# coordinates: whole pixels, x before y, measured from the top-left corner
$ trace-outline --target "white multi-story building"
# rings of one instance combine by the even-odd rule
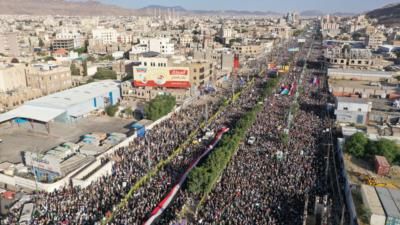
[[[172,43],[170,43],[170,39],[168,38],[142,38],[144,39],[140,39],[140,43],[138,45],[138,49],[141,50],[146,49],[146,51],[150,51],[157,52],[164,55],[173,55],[175,52],[174,44]]]
[[[117,43],[118,39],[118,33],[115,29],[111,28],[98,27],[98,28],[92,30],[93,39],[103,44],[108,44]]]
[[[372,104],[372,103],[365,99],[353,98],[342,97],[338,97],[336,100],[336,110],[335,108],[336,121],[340,123],[352,123],[366,125],[368,121],[368,113],[371,112]]]
[[[148,51],[148,46],[145,44],[139,44],[132,46],[132,49],[130,53],[131,54],[139,54],[144,53]]]

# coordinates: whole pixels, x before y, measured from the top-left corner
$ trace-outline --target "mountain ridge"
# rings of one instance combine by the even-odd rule
[[[400,3],[396,3],[398,4],[390,4],[374,10],[372,10],[366,13],[366,16],[373,19],[377,19],[378,23],[390,26],[393,25],[400,25]]]
[[[0,14],[21,15],[56,15],[79,16],[126,16],[130,15],[143,16],[149,16],[161,13],[162,14],[173,10],[181,15],[191,15],[210,16],[214,15],[227,16],[281,16],[285,14],[283,13],[272,11],[264,11],[256,10],[252,11],[246,10],[190,10],[178,5],[174,6],[152,5],[137,9],[129,9],[118,6],[103,3],[93,0],[11,0],[0,0]],[[304,10],[300,15],[310,17],[321,16],[325,14],[318,10]],[[352,15],[348,13],[335,13],[332,15]]]

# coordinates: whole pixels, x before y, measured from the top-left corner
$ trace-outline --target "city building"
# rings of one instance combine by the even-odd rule
[[[268,32],[274,37],[276,37],[284,39],[288,39],[292,33],[292,29],[288,26],[284,24],[281,24],[277,25],[273,25],[268,27]]]
[[[213,67],[213,63],[208,61],[191,61],[181,64],[182,66],[187,65],[190,69],[190,82],[193,88],[194,87],[200,87],[198,86],[209,84],[211,80],[212,81],[215,74],[214,71]]]
[[[365,99],[357,98],[337,97],[336,102],[336,110],[335,108],[336,121],[339,123],[348,123],[362,125],[366,125],[368,121],[368,113],[371,112],[372,107],[372,103]]]
[[[20,55],[19,47],[17,41],[17,34],[12,32],[6,33],[1,33],[0,31],[0,53],[7,55],[7,56],[16,57]]]
[[[185,100],[192,96],[191,94],[191,90],[189,89],[166,88],[162,87],[157,88],[149,87],[133,87],[131,82],[127,81],[121,84],[121,91],[123,99],[134,99],[132,100],[140,99],[145,101],[149,101],[157,96],[161,94],[168,94],[173,96],[176,98],[176,102],[179,104],[183,103]]]
[[[321,25],[322,35],[325,36],[333,37],[337,36],[341,32],[339,23],[338,23],[328,15],[321,20]]]
[[[6,92],[14,90],[20,88],[27,87],[27,82],[25,72],[25,65],[21,64],[0,64],[0,92]]]
[[[139,46],[140,44],[142,49],[144,45],[145,46],[146,52],[157,52],[163,55],[174,55],[175,51],[175,49],[174,44],[170,42],[170,38],[141,38],[140,41]]]
[[[54,39],[52,43],[53,47],[53,50],[64,49],[71,50],[75,48],[75,44],[74,39]]]
[[[370,49],[365,49],[345,47],[349,45],[345,45],[344,47],[338,46],[331,48],[326,48],[324,55],[326,60],[330,65],[332,67],[346,68],[361,69],[370,69],[374,65],[374,61],[372,53]]]
[[[263,51],[263,47],[260,45],[249,45],[235,44],[230,48],[234,51],[240,55],[249,56],[255,56],[261,54]]]
[[[118,33],[115,29],[111,28],[98,27],[98,28],[92,30],[92,35],[94,40],[98,41],[102,44],[108,44],[117,43],[118,39]]]
[[[56,34],[56,40],[73,40],[73,48],[79,48],[83,46],[84,42],[81,34],[77,31],[73,29],[72,30],[64,29],[61,32]]]
[[[57,65],[47,64],[35,64],[31,66],[26,68],[27,86],[34,88],[42,89],[43,95],[46,95],[64,90],[72,87],[72,81],[71,72],[69,67],[61,67]]]
[[[386,40],[387,40],[385,35],[384,34],[380,32],[376,32],[368,36],[367,41],[367,46],[372,49],[376,50],[380,47],[379,46],[383,45]]]
[[[16,119],[23,120],[36,121],[42,123],[48,123],[52,121],[63,123],[71,123],[90,114],[93,111],[98,110],[102,110],[109,105],[114,105],[119,102],[121,97],[120,90],[120,84],[121,83],[109,80],[105,80],[103,81],[95,82],[45,96],[31,101],[25,102],[22,106],[2,114],[0,114],[0,123],[9,121],[13,121]]]

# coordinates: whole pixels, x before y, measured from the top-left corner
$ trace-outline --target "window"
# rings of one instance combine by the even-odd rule
[[[348,110],[348,107],[343,107],[343,110]]]
[[[358,64],[362,64],[362,61],[358,61]]]

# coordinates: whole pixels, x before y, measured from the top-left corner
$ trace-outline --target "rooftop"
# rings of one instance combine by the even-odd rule
[[[27,102],[23,105],[15,109],[5,113],[0,114],[0,122],[4,122],[16,118],[24,118],[36,120],[36,121],[49,122],[63,113],[69,108],[82,102],[90,100],[100,95],[107,95],[110,90],[117,89],[119,88],[120,83],[115,81],[109,80],[105,80],[103,81],[95,82],[46,96]]]
[[[370,101],[368,99],[358,98],[342,97],[337,97],[337,101],[339,102],[352,103],[365,104],[369,104]]]
[[[329,68],[328,71],[328,76],[332,75],[336,73],[340,73],[342,75],[362,76],[374,76],[391,77],[395,76],[395,73],[391,72],[381,71],[363,70],[347,69],[339,69]]]
[[[95,82],[84,85],[56,93],[33,100],[26,103],[26,105],[49,107],[59,109],[66,109],[81,102],[89,100],[94,98],[100,95],[106,95],[112,89],[119,88],[120,83],[115,81],[109,80],[105,80],[103,81]]]

